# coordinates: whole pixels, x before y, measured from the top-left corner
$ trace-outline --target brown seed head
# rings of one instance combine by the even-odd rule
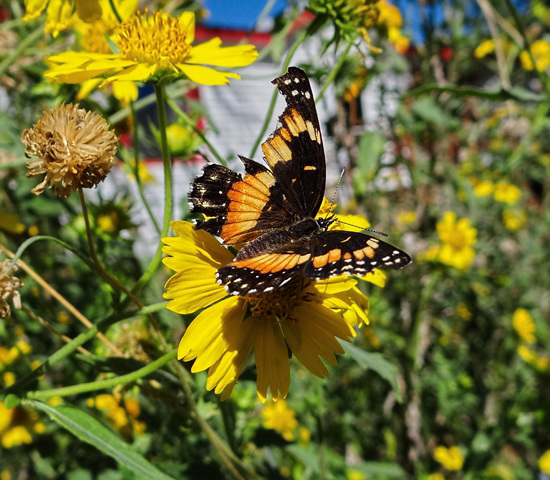
[[[28,163],[27,178],[45,173],[45,179],[31,191],[37,195],[43,192],[48,182],[58,196],[66,199],[72,190],[76,191],[82,188],[90,188],[101,182],[116,163],[115,155],[117,147],[118,139],[103,117],[96,113],[88,112],[77,105],[68,104],[52,109],[46,109],[36,124],[30,129],[24,130],[21,139],[25,146],[25,155],[39,157]]]
[[[0,263],[0,318],[7,318],[11,315],[10,307],[7,302],[7,301],[11,299],[15,308],[21,308],[20,293],[16,290],[24,284],[19,279],[10,273],[6,273],[11,260],[7,259]],[[13,272],[16,267],[14,267]]]

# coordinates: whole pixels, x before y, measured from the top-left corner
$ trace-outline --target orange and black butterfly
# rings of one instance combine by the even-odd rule
[[[305,73],[300,68],[290,67],[287,73],[273,81],[285,98],[287,104],[276,130],[261,146],[267,166],[250,159],[240,156],[245,168],[244,176],[220,165],[208,164],[192,184],[189,195],[192,212],[204,214],[207,218],[196,222],[196,227],[219,237],[228,245],[248,242],[238,252],[234,261],[217,270],[216,279],[230,294],[243,295],[270,291],[284,285],[299,273],[315,281],[342,274],[363,275],[379,267],[402,268],[411,262],[410,256],[389,244],[369,235],[351,231],[327,230],[334,221],[333,217],[315,219],[324,197],[326,174],[325,159],[320,128],[310,83]]]

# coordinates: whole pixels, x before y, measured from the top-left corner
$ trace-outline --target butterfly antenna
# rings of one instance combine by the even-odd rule
[[[371,232],[385,237],[389,237],[387,233],[368,228],[366,228],[364,229],[361,230],[363,231]],[[346,225],[351,226],[355,228],[362,228],[358,226],[351,223],[346,222],[342,221],[339,219],[335,219],[337,222]]]
[[[329,208],[326,216],[325,219],[329,217],[331,213],[333,205],[334,205],[338,189],[341,183],[343,176],[345,172],[345,168],[343,168],[340,175],[331,200]]]

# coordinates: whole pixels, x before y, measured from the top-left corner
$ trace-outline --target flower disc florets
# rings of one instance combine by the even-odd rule
[[[191,25],[186,25],[178,18],[174,18],[170,14],[158,11],[151,14],[146,10],[143,15],[139,12],[127,22],[120,25],[116,31],[117,37],[116,42],[122,57],[133,61],[172,69],[177,71],[176,65],[185,62],[191,50],[191,42],[189,38],[192,33]]]

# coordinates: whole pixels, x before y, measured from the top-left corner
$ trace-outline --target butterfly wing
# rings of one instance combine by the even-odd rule
[[[226,244],[234,244],[252,240],[264,233],[290,223],[296,215],[294,208],[283,194],[270,170],[262,165],[252,160],[240,157],[245,166],[245,177],[221,165],[211,164],[205,166],[201,175],[193,181],[188,197],[192,213],[202,213],[208,218],[196,221],[196,228],[205,230],[214,235],[221,237]]]
[[[314,280],[324,279],[342,274],[346,274],[363,276],[376,268],[387,267],[394,269],[399,269],[409,264],[412,260],[405,252],[387,243],[369,235],[357,232],[332,230],[320,232],[310,238],[309,247],[312,256],[304,266],[304,275]]]
[[[277,78],[273,81],[285,98],[287,105],[283,113],[279,118],[278,127],[262,145],[262,150],[276,180],[284,194],[290,201],[298,213],[300,219],[316,216],[323,199],[326,179],[326,166],[320,128],[311,87],[305,72],[295,67],[290,67],[285,75]]]

